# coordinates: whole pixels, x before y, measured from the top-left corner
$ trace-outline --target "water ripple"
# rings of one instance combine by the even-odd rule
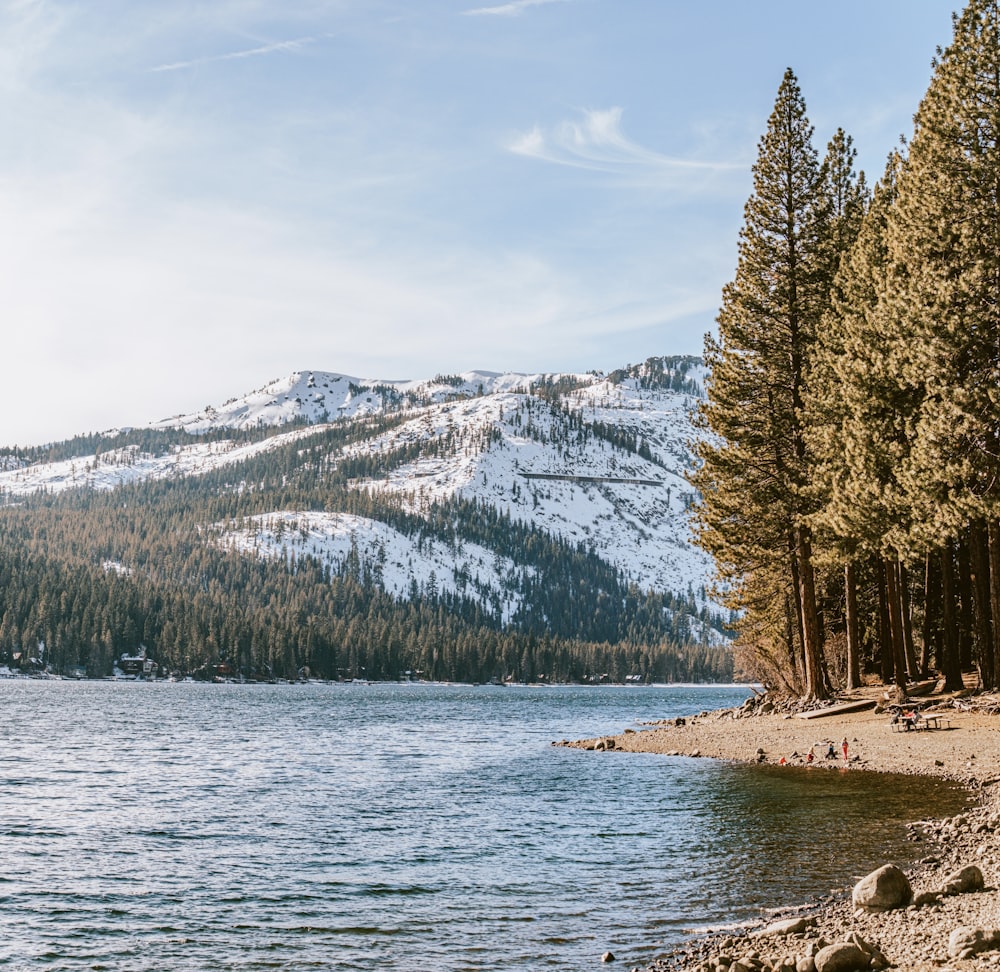
[[[957,811],[962,797],[946,785],[902,778],[872,786],[857,774],[779,772],[662,757],[589,754],[550,747],[550,740],[615,732],[637,723],[736,702],[746,693],[734,689],[499,688],[411,685],[210,686],[183,684],[4,682],[0,686],[6,727],[32,726],[30,734],[8,728],[7,756],[0,764],[6,795],[0,814],[0,966],[23,970],[299,970],[339,968],[360,972],[588,970],[610,946],[624,963],[638,964],[688,929],[754,917],[761,907],[819,894],[904,844],[904,820]]]

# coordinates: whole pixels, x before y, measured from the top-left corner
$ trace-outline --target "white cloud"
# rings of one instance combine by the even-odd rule
[[[330,35],[311,36],[276,42],[252,48],[186,60],[160,65],[150,69],[154,73],[181,70],[206,64],[231,60],[236,60],[267,55],[276,52],[294,52],[325,38]]]
[[[513,0],[509,2],[494,6],[471,9],[462,12],[466,15],[480,15],[513,16],[519,15],[528,8],[558,2],[571,2],[571,0]]]
[[[672,180],[685,171],[705,173],[736,170],[742,171],[747,167],[742,163],[724,163],[672,158],[647,149],[627,138],[621,129],[623,108],[613,107],[605,110],[585,110],[580,121],[564,121],[546,134],[537,126],[512,140],[508,146],[512,153],[561,165],[641,178],[645,181]]]

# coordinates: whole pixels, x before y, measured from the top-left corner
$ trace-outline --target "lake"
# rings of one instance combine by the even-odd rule
[[[771,769],[641,754],[593,753],[551,746],[552,741],[616,732],[639,723],[742,702],[748,690],[734,687],[482,687],[412,684],[207,685],[203,684],[5,680],[0,682],[4,735],[0,813],[0,966],[19,969],[164,970],[565,970],[594,969],[607,949],[627,968],[650,961],[693,929],[747,921],[771,906],[814,898],[891,859],[905,864],[917,851],[905,841],[905,821],[955,813],[965,804],[962,792],[946,782],[841,771]]]

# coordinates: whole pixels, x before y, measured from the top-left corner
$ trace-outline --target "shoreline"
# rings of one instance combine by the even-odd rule
[[[669,720],[608,736],[556,744],[576,748],[603,751],[601,757],[640,752],[753,764],[807,766],[806,755],[812,747],[815,757],[810,769],[836,769],[875,774],[898,773],[944,778],[961,784],[970,798],[968,809],[947,820],[910,822],[909,838],[924,843],[920,861],[905,871],[915,895],[932,900],[875,914],[857,909],[851,901],[850,888],[861,875],[844,874],[845,893],[780,909],[737,930],[694,935],[645,967],[650,972],[822,972],[814,959],[827,947],[855,935],[876,953],[868,964],[835,968],[892,968],[907,972],[937,972],[1000,969],[1000,930],[993,944],[982,935],[975,954],[959,947],[957,928],[994,932],[1000,928],[1000,716],[1000,699],[989,695],[958,699],[954,694],[917,700],[924,712],[941,717],[941,728],[893,732],[881,687],[850,694],[853,699],[868,699],[878,707],[807,719],[765,696],[750,699],[744,706]],[[971,893],[936,895],[961,868],[978,866],[986,886]],[[764,931],[781,918],[804,919],[804,927],[786,934]],[[829,743],[834,743],[836,758],[826,759]],[[841,748],[846,737],[849,757],[845,764]]]

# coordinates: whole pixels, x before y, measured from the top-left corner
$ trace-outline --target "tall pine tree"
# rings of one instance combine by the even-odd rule
[[[953,41],[936,62],[931,83],[915,117],[915,130],[887,235],[895,272],[886,307],[907,339],[899,344],[901,371],[912,386],[922,382],[927,389],[914,430],[912,448],[901,473],[916,515],[914,528],[925,545],[940,547],[966,535],[987,535],[991,606],[982,592],[978,599],[981,662],[994,679],[1000,670],[1000,623],[986,624],[987,613],[1000,620],[1000,333],[1000,1],[972,0],[955,20]]]
[[[731,606],[742,610],[741,638],[758,640],[750,649],[769,650],[763,642],[784,638],[790,654],[800,661],[806,695],[827,696],[810,528],[805,518],[809,510],[810,461],[804,434],[804,392],[816,335],[829,292],[828,202],[821,190],[820,168],[802,95],[792,70],[785,73],[753,170],[755,190],[746,204],[735,279],[725,287],[718,320],[719,338],[706,337],[706,362],[710,369],[707,400],[702,413],[709,435],[699,449],[700,467],[691,475],[701,497],[694,514],[698,541],[713,554]]]

